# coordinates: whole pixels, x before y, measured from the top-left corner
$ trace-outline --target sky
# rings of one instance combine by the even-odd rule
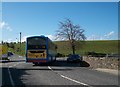
[[[117,40],[118,38],[118,3],[116,2],[2,2],[2,16],[2,21],[0,21],[0,31],[2,31],[2,40],[5,41],[9,42],[14,41],[19,41],[20,35],[20,31],[22,34],[22,41],[25,41],[27,37],[35,35],[43,35],[47,36],[51,39],[54,40],[56,32],[59,28],[59,22],[62,21],[62,22],[65,21],[66,18],[68,18],[75,24],[81,25],[80,26],[81,28],[85,30],[85,36],[88,38],[85,40]],[[0,40],[1,42],[1,38]]]

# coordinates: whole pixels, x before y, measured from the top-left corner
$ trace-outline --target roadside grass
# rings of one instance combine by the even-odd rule
[[[13,45],[15,46],[13,50],[13,48],[8,48],[8,50],[16,54],[18,54],[24,56],[25,56],[25,51],[26,43],[21,43],[21,51],[20,48],[20,44],[18,43]]]

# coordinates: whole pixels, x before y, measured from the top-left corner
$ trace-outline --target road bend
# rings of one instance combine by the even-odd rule
[[[65,85],[73,86],[75,86],[74,85],[79,87],[80,86],[86,87],[103,86],[109,86],[117,87],[118,83],[118,76],[116,75],[111,74],[98,71],[94,70],[91,68],[87,66],[84,66],[80,64],[67,63],[65,59],[64,58],[60,59],[56,59],[58,60],[54,63],[52,64],[44,64],[37,66],[36,66],[31,63],[26,63],[25,61],[25,57],[19,56],[20,55],[15,55],[10,58],[11,60],[11,61],[3,63],[2,64],[2,86],[10,86],[14,87],[19,86],[30,86],[30,85],[34,86],[47,85],[52,85],[50,86],[56,85],[54,86],[58,85],[67,86]]]

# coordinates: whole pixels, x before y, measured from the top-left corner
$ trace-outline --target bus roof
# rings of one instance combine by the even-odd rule
[[[33,38],[38,37],[49,38],[43,35],[39,35],[41,36],[31,36],[26,38]]]
[[[51,39],[43,35],[39,35],[41,36],[31,36],[26,38],[26,39],[38,37],[42,38],[46,38],[50,41],[53,41]]]

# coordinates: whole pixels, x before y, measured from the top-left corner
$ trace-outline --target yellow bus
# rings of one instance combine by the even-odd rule
[[[57,47],[48,37],[42,36],[31,36],[33,37],[28,37],[26,43],[26,62],[33,62],[33,64],[37,64],[51,62],[56,60],[57,48]]]

